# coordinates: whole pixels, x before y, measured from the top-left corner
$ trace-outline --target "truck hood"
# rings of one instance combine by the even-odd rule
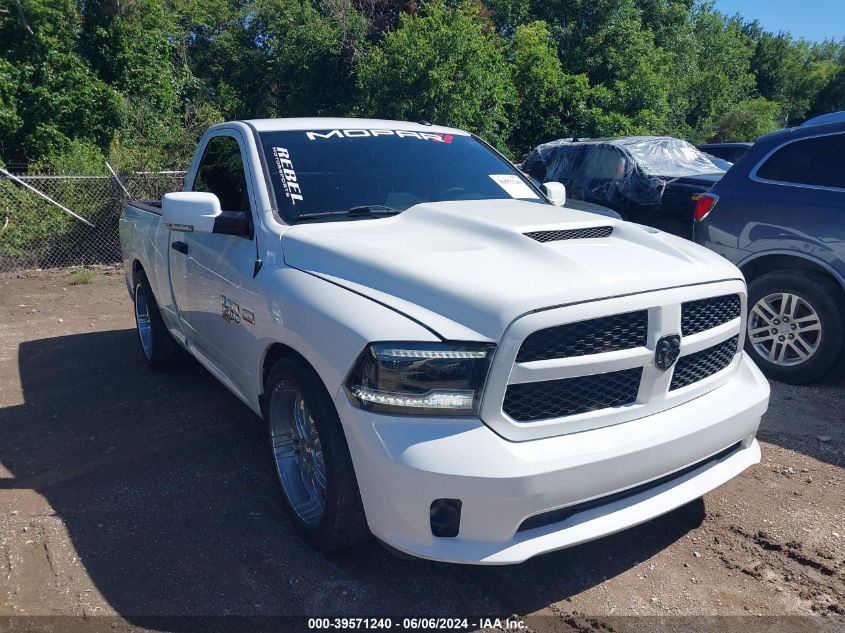
[[[285,264],[332,281],[398,310],[431,329],[445,339],[498,341],[512,320],[534,310],[615,296],[742,277],[738,269],[721,257],[689,241],[631,223],[549,205],[513,200],[484,200],[419,204],[392,218],[294,225],[282,234],[281,243]],[[609,237],[579,238],[541,242],[524,234],[543,231],[562,231],[593,227],[612,227]]]

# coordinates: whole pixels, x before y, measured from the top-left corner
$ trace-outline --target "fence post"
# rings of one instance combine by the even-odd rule
[[[105,164],[112,177],[116,183],[123,191],[127,198],[131,199],[132,197],[129,192],[123,184],[119,177],[115,171],[107,161],[105,161]]]

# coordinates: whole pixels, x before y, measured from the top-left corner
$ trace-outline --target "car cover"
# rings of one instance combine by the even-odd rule
[[[523,164],[523,171],[543,182],[558,181],[566,186],[572,197],[596,200],[609,205],[618,205],[622,198],[641,205],[660,205],[665,186],[678,178],[711,174],[723,174],[724,170],[715,165],[705,154],[686,141],[671,137],[642,136],[605,139],[561,139],[540,145],[531,152]]]

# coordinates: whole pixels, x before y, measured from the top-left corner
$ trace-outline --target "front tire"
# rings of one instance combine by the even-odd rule
[[[842,350],[844,317],[842,289],[831,280],[817,273],[801,271],[775,271],[753,280],[748,287],[749,314],[745,349],[767,376],[779,381],[794,384],[801,384],[819,379],[833,368]]]
[[[320,378],[310,366],[298,358],[288,357],[278,361],[269,373],[265,390],[267,423],[275,468],[281,489],[285,509],[297,531],[310,545],[320,550],[336,550],[350,547],[364,541],[370,536],[345,435],[335,408]]]

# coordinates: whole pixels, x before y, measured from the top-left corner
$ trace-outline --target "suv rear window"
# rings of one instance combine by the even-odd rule
[[[792,142],[779,149],[767,159],[765,163],[757,170],[756,175],[764,179],[786,183],[845,189],[845,134],[840,133],[804,139]]]

